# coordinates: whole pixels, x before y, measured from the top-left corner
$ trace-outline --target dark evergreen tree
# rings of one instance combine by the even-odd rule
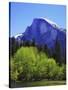
[[[33,37],[32,42],[32,46],[35,46],[35,39]]]
[[[20,45],[18,41],[13,37],[11,38],[9,38],[9,52],[10,56],[14,56],[14,55],[16,52],[20,47]]]
[[[60,65],[62,63],[61,56],[61,49],[60,42],[56,40],[55,47],[55,54],[54,58],[55,58],[57,62],[59,62]]]
[[[38,52],[42,51],[42,47],[40,45],[36,45]]]
[[[28,41],[23,41],[23,46],[30,46],[30,41],[26,40]]]

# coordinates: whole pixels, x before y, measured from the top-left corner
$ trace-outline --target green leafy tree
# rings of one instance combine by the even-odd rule
[[[32,49],[34,48],[29,48],[27,47],[23,48],[25,47],[21,48],[20,48],[15,55],[13,60],[10,61],[12,62],[14,66],[10,66],[12,67],[16,70],[14,71],[15,70],[11,69],[11,75],[13,73],[14,76],[15,72],[17,73],[18,72],[18,74],[16,74],[15,78],[16,76],[18,80],[18,76],[21,77],[18,75],[21,75],[21,73],[25,80],[29,80],[32,74],[30,74],[34,71],[33,70],[34,63],[36,59],[35,60],[35,55]],[[15,68],[16,67],[18,68]],[[23,75],[24,75],[25,76],[23,76]]]
[[[63,66],[59,66],[58,71],[56,78],[58,80],[65,80],[66,78],[66,74],[65,65],[61,65]]]
[[[54,79],[57,73],[57,69],[58,71],[57,66],[57,65],[54,59],[50,58],[52,59],[48,59],[48,74],[47,72],[48,76],[47,78],[50,79]]]

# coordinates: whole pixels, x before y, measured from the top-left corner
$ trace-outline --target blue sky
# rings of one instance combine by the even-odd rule
[[[43,4],[39,4],[25,3],[13,2],[11,3],[10,14],[10,30],[11,36],[13,36],[19,33],[22,33],[26,30],[27,26],[30,26],[34,18],[41,17],[43,17],[51,20],[56,23],[63,28],[66,28],[66,7],[63,5],[57,5]]]

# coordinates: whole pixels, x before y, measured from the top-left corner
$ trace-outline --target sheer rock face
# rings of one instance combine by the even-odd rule
[[[47,45],[48,47],[51,51],[52,52],[53,52],[54,54],[55,50],[56,41],[60,43],[61,51],[62,56],[64,56],[64,55],[66,51],[66,31],[63,31],[57,24],[50,21],[46,19],[40,18],[35,18],[32,23],[31,26],[28,26],[25,31],[24,34],[16,38],[18,39],[19,37],[19,39],[25,41],[23,40],[28,41],[26,40],[30,41],[34,40],[36,44],[42,46]]]

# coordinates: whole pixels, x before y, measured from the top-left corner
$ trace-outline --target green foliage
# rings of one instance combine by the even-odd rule
[[[58,68],[56,63],[54,59],[50,58],[52,59],[48,59],[48,79],[55,79],[56,74],[57,76],[57,69],[58,71],[57,67]]]
[[[55,80],[53,79],[57,80],[61,80],[65,79],[66,75],[66,74],[65,70],[66,72],[65,67],[66,69],[65,65],[59,66],[54,59],[48,59],[48,79],[50,79]]]
[[[59,66],[57,76],[56,75],[57,80],[65,80],[66,78],[66,70],[64,69],[66,69],[65,65],[60,66],[62,67]]]
[[[10,63],[10,72],[11,76],[10,74],[11,77],[9,77],[13,79],[11,80],[17,80],[18,73],[16,65],[16,63],[15,63],[13,58],[11,58]]]
[[[11,57],[10,64],[10,68],[11,66],[10,72],[12,81],[13,80],[26,80],[26,81],[30,80],[34,80],[49,79],[53,79],[51,80],[55,79],[59,80],[62,79],[60,80],[64,79],[65,75],[65,71],[64,73],[65,68],[64,65],[60,66],[59,66],[53,58],[48,58],[46,53],[45,55],[45,53],[40,51],[39,53],[36,47],[21,47],[16,53],[12,59]]]
[[[31,67],[33,67],[36,60],[35,57],[36,59],[36,52],[35,48],[31,48],[30,46],[30,48],[26,47],[24,49],[24,47],[20,49],[19,49],[15,55],[13,60],[11,60],[11,63],[14,63],[12,65],[14,66],[10,66],[14,68],[15,68],[16,72],[12,70],[14,69],[11,68],[11,74],[13,75],[15,75],[14,73],[18,72],[20,74],[15,74],[17,75],[14,77],[18,77],[22,72],[23,76],[23,78],[24,76],[27,81],[31,76],[32,74],[31,73],[33,72],[33,68]],[[35,50],[35,55],[34,53]],[[12,73],[13,73],[14,74],[12,74]]]

